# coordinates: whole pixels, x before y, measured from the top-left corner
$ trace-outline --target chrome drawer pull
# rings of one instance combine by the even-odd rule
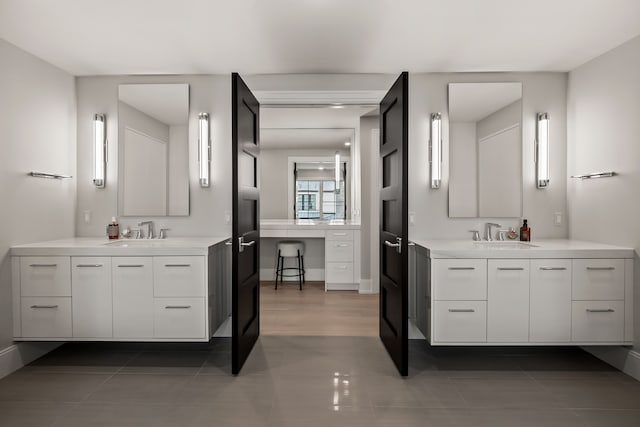
[[[347,247],[350,245],[346,244],[336,244],[335,247]]]
[[[79,268],[87,268],[91,267],[92,268],[103,267],[103,264],[79,264],[75,266]]]
[[[30,264],[30,267],[57,267],[57,264]]]
[[[616,268],[614,267],[586,267],[587,270],[613,270]]]
[[[191,307],[191,305],[168,305],[170,306],[165,306],[165,309],[190,309]]]
[[[461,270],[475,270],[475,267],[449,267],[448,270],[452,270],[456,271]]]
[[[538,269],[545,271],[562,271],[568,269],[565,267],[541,267]]]
[[[341,266],[336,266],[336,269],[342,270],[346,270],[347,268],[347,266],[343,265]]]
[[[525,269],[521,267],[520,267],[499,267],[496,269],[503,271],[521,271]]]
[[[192,265],[190,264],[165,264],[165,267],[189,267]]]
[[[586,311],[588,312],[597,313],[614,312],[616,311],[613,309],[591,309],[587,308]]]
[[[118,265],[119,268],[139,268],[144,267],[144,265]]]
[[[448,309],[449,312],[456,313],[471,313],[476,311],[473,309]]]
[[[340,233],[334,232],[335,233],[331,233],[335,236],[345,236],[348,234],[344,232]]]
[[[53,309],[58,308],[58,305],[33,305],[29,308],[36,309]]]

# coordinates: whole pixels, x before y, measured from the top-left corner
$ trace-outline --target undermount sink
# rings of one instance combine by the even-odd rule
[[[115,247],[163,247],[172,246],[178,243],[178,240],[168,239],[125,239],[123,240],[117,240],[110,242],[104,243],[104,245]]]
[[[475,247],[489,249],[496,249],[500,248],[507,249],[528,249],[533,247],[537,247],[537,245],[525,242],[515,241],[475,241],[473,243]]]

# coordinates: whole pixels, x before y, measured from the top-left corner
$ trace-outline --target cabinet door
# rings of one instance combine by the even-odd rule
[[[530,342],[571,342],[571,292],[572,262],[568,259],[550,259],[548,260],[531,260],[530,313]]]
[[[141,338],[148,339],[153,337],[153,265],[151,257],[113,257],[112,262],[113,292],[113,334],[115,338]]]
[[[488,292],[487,315],[487,342],[527,342],[529,338],[529,260],[488,260]]]
[[[72,257],[72,304],[73,326],[73,337],[80,338],[101,338],[112,337],[112,298],[111,275],[111,259],[107,257]]]

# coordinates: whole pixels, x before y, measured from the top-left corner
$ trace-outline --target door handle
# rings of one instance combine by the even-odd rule
[[[256,241],[254,240],[250,242],[244,242],[244,236],[242,236],[238,238],[239,244],[239,252],[244,252],[244,248],[246,247],[250,247],[254,245],[255,245]]]
[[[392,243],[387,240],[384,241],[384,245],[388,247],[396,248],[396,252],[399,253],[401,253],[402,247],[402,238],[398,237],[396,237],[396,243]]]

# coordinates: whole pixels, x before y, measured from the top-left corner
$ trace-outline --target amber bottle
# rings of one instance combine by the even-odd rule
[[[530,241],[531,235],[531,230],[527,223],[527,219],[525,219],[524,218],[522,227],[520,229],[520,241]]]

